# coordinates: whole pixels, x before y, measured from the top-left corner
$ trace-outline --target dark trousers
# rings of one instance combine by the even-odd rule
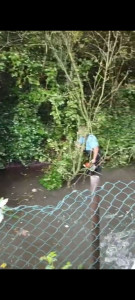
[[[93,175],[97,174],[94,172],[97,172],[101,173],[101,166],[99,165],[101,157],[101,155],[100,150],[97,156],[95,164],[97,167],[93,173],[92,171],[88,171],[88,174]],[[86,157],[88,160],[92,160],[93,155],[92,151],[84,150],[84,153]]]

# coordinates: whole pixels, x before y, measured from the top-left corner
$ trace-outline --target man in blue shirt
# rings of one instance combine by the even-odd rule
[[[79,136],[77,142],[76,146],[79,147],[83,147],[84,152],[87,154],[87,157],[89,161],[90,162],[95,166],[93,171],[90,166],[89,168],[87,165],[89,163],[85,163],[84,166],[88,168],[88,173],[90,176],[90,188],[91,192],[95,192],[100,183],[100,176],[101,168],[99,164],[100,162],[100,155],[99,144],[97,139],[95,135],[91,134],[88,134],[87,128],[83,126],[79,128],[78,133]]]
[[[87,134],[87,129],[83,126],[81,127],[80,128],[78,132],[79,137],[80,136],[77,142],[77,146],[82,146],[84,148],[84,152],[86,153],[88,157],[90,162],[96,166],[97,166],[97,169],[96,167],[95,172],[99,172],[101,168],[98,166],[100,161],[100,155],[99,144],[97,139],[95,135],[91,134]],[[91,175],[93,175],[92,173]]]

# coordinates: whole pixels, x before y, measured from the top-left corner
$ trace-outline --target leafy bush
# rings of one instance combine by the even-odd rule
[[[0,55],[0,168],[4,167],[6,163],[13,161],[20,161],[24,164],[28,164],[31,160],[46,161],[51,161],[53,164],[48,174],[47,173],[41,181],[45,187],[51,189],[61,187],[64,181],[68,181],[75,172],[74,167],[73,146],[71,151],[67,148],[66,141],[75,141],[77,129],[79,124],[86,121],[85,107],[91,118],[101,94],[104,69],[104,62],[100,72],[98,74],[98,62],[101,52],[94,45],[94,35],[98,44],[104,52],[104,42],[107,32],[100,32],[95,36],[95,32],[69,32],[69,34],[59,32],[29,32],[0,32],[0,39],[2,47]],[[101,148],[105,151],[109,140],[109,146],[108,157],[117,152],[107,164],[110,166],[118,166],[128,164],[135,159],[134,152],[135,119],[134,115],[135,101],[135,85],[126,79],[121,88],[114,96],[102,103],[99,111],[97,110],[96,120],[93,124],[93,133],[98,137]],[[111,66],[110,71],[107,76],[107,81],[105,87],[105,95],[110,95],[109,91],[115,89],[116,82],[119,76],[123,77],[128,68],[131,72],[129,77],[134,78],[134,59],[131,49],[134,44],[134,33],[119,32],[118,36],[123,43],[121,55],[117,57],[117,50],[113,57],[115,64]],[[94,81],[96,77],[99,87],[94,95]],[[65,34],[69,43],[67,48],[65,43],[61,36]],[[50,46],[49,39],[52,40],[55,51],[55,53]],[[114,33],[110,32],[111,41],[110,46],[114,39]],[[123,60],[123,68],[121,70],[121,57]],[[64,70],[69,74],[68,79]],[[69,56],[72,54],[72,62]],[[80,82],[78,85],[78,79],[80,76]],[[107,54],[102,61],[107,58]],[[63,152],[60,156],[61,148]],[[80,97],[82,102],[81,107]]]
[[[62,187],[63,183],[63,179],[62,175],[58,172],[56,168],[54,168],[51,170],[40,179],[40,182],[46,189],[51,190],[58,189]]]
[[[11,102],[5,100],[1,105],[0,116],[0,169],[7,163],[14,161],[19,161],[26,164],[32,160],[36,160],[41,161],[45,160],[49,157],[45,153],[45,143],[47,135],[46,134],[45,128],[41,121],[39,116],[37,116],[37,111],[38,107],[35,104],[31,103],[27,99],[20,102],[11,100]]]
[[[45,261],[49,264],[47,265],[46,265],[45,269],[56,269],[55,265],[54,264],[57,260],[57,253],[53,251],[54,252],[50,252],[47,256],[44,256],[40,257],[40,261]],[[68,262],[60,269],[68,269],[73,266],[72,265],[70,262],[69,262]]]

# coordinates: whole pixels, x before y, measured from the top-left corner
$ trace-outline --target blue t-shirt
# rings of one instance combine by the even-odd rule
[[[99,146],[98,140],[97,139],[94,135],[90,134],[86,139],[86,143],[85,143],[85,139],[84,137],[80,137],[78,141],[80,144],[84,144],[84,142],[86,145],[86,151],[92,151],[94,148]]]

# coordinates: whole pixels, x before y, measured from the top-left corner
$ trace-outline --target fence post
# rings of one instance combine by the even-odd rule
[[[97,193],[98,189],[97,188],[100,182],[100,177],[96,175],[92,175],[94,176],[90,176],[90,185],[91,197],[91,201],[90,208],[92,216],[91,219],[91,224],[92,230],[91,230],[92,248],[91,246],[92,254],[92,264],[96,269],[100,269],[100,227],[99,204],[100,199],[99,195]]]

